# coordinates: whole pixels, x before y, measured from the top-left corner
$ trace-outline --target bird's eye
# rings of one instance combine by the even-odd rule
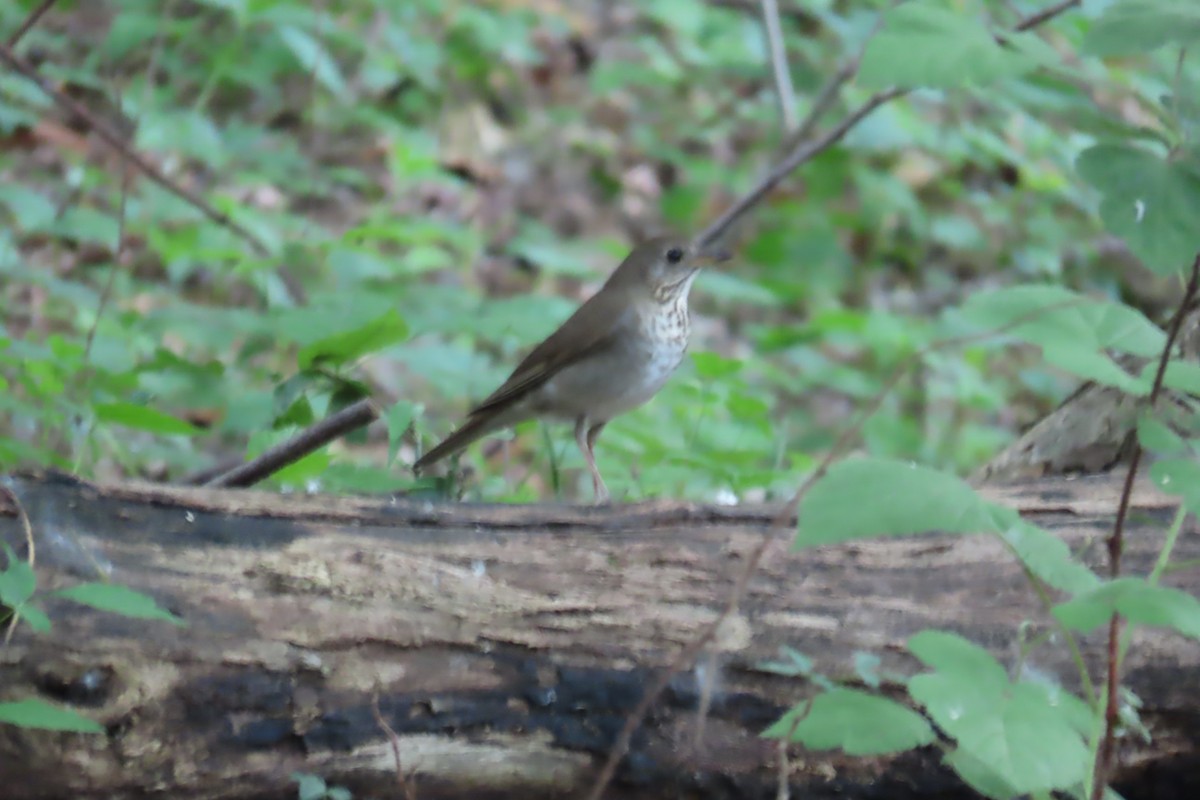
[[[683,257],[683,250],[677,247],[673,247],[666,252],[666,258],[669,263],[675,264],[680,262]]]

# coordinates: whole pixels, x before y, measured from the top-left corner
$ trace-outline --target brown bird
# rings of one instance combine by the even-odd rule
[[[473,409],[459,429],[420,458],[413,467],[418,472],[495,431],[532,418],[547,418],[574,421],[576,441],[591,473],[596,503],[608,501],[609,493],[596,464],[593,449],[599,433],[612,418],[644,404],[659,391],[685,356],[690,330],[687,296],[699,268],[730,257],[723,251],[703,250],[671,238],[659,237],[638,245],[611,275],[604,285],[552,334],[531,351],[500,387]]]

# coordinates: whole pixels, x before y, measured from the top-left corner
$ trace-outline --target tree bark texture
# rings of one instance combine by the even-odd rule
[[[0,725],[0,796],[9,800],[60,798],[295,798],[292,771],[315,773],[364,797],[581,797],[648,681],[721,612],[750,551],[772,530],[775,507],[713,507],[667,502],[608,507],[457,505],[425,501],[282,496],[256,492],[90,484],[52,474],[5,478],[32,524],[40,591],[103,577],[145,592],[184,619],[186,626],[121,617],[58,600],[45,602],[54,629],[40,635],[21,624],[0,654],[0,702],[34,697],[71,706],[106,726],[105,736],[47,732]],[[676,676],[635,737],[607,797],[776,798],[783,773],[794,798],[974,797],[940,762],[936,747],[892,758],[864,759],[791,747],[784,765],[777,744],[756,735],[813,689],[762,668],[785,644],[812,658],[818,670],[836,679],[852,679],[855,653],[876,653],[886,669],[910,675],[920,667],[905,651],[907,637],[928,627],[959,631],[1015,669],[1024,642],[1052,629],[1016,561],[986,536],[924,536],[790,552],[791,522],[772,543],[745,596],[698,667]],[[1128,799],[1198,795],[1200,752],[1200,645],[1173,633],[1140,627],[1133,640],[1125,674],[1154,740],[1122,739],[1118,785]],[[983,491],[1058,533],[1098,569],[1119,494],[1120,476],[1016,484]],[[1175,502],[1143,483],[1135,493],[1124,569],[1145,574],[1158,554]],[[1078,684],[1064,644],[1052,636],[1025,656],[1024,663],[1072,688]],[[0,505],[0,535],[23,553],[27,535],[14,507]],[[1189,521],[1174,555],[1177,561],[1200,559],[1200,539]],[[391,742],[374,720],[373,701],[397,737],[405,786],[398,783]],[[1084,638],[1085,657],[1096,676],[1104,655],[1103,630]],[[1196,568],[1168,572],[1167,583],[1199,593],[1200,573]],[[715,676],[708,713],[697,712],[707,675]]]

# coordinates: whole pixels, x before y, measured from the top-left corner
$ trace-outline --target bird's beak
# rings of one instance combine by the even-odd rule
[[[712,266],[732,259],[732,254],[729,250],[719,247],[711,246],[698,251],[694,257],[694,262],[698,265],[703,267]]]

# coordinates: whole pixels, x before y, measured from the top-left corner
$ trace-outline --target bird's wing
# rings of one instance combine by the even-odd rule
[[[631,305],[620,298],[602,292],[589,299],[553,333],[523,359],[504,383],[470,412],[472,416],[486,411],[493,410],[517,400],[546,382],[564,368],[581,359],[612,346],[624,329],[635,323],[635,312]],[[565,342],[573,343],[568,347]]]

